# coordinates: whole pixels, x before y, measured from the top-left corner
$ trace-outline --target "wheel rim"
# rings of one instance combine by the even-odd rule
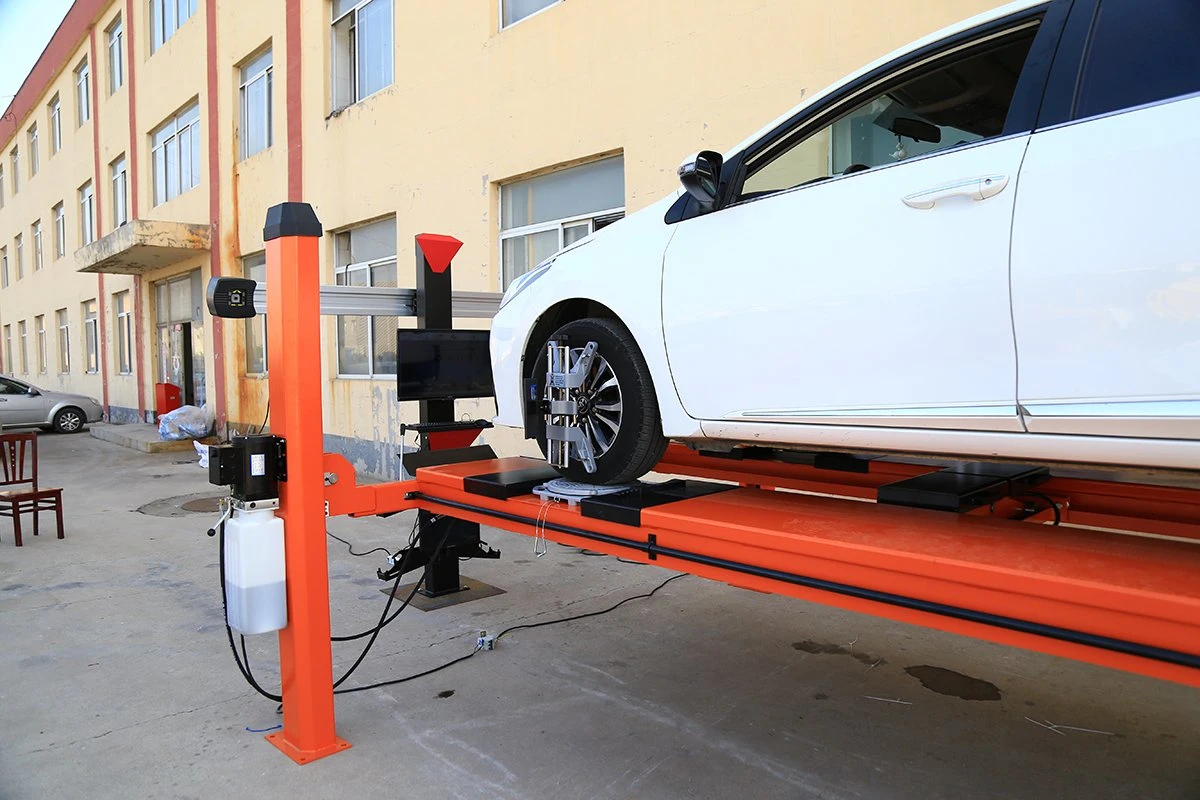
[[[60,428],[65,431],[73,432],[79,429],[82,424],[82,420],[79,414],[74,412],[65,412],[60,415]]]
[[[599,458],[610,450],[619,435],[623,418],[623,399],[621,387],[615,372],[605,358],[597,353],[593,358],[591,369],[579,391],[576,400],[579,405],[577,416],[580,427],[592,446],[594,457]],[[571,367],[575,366],[583,352],[583,348],[572,348],[570,357]]]

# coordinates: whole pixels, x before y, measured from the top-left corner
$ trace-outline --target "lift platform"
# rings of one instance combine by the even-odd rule
[[[279,480],[278,514],[285,522],[288,625],[279,633],[284,729],[266,737],[290,757],[303,764],[350,747],[335,732],[325,517],[386,515],[417,509],[428,537],[444,522],[457,527],[464,547],[472,546],[469,526],[486,525],[682,571],[756,591],[774,593],[1200,687],[1200,488],[1065,477],[1037,465],[920,463],[833,453],[802,454],[754,447],[713,454],[671,445],[652,478],[622,492],[561,503],[534,492],[558,474],[541,459],[497,458],[488,447],[468,447],[480,425],[455,422],[453,400],[439,395],[424,401],[418,431],[428,446],[438,440],[447,448],[413,465],[412,480],[359,485],[352,465],[341,455],[323,453],[319,221],[306,203],[286,203],[269,210],[266,228],[270,352],[271,426],[287,465]],[[421,328],[451,328],[450,262],[461,243],[449,236],[418,235],[415,308]],[[252,282],[227,277],[210,288],[210,307],[234,318],[254,315]],[[432,564],[451,533],[417,542]],[[439,592],[457,586],[457,556],[451,568],[438,573]]]

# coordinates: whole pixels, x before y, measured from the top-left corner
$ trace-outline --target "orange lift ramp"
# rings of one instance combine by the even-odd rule
[[[485,525],[683,571],[756,591],[774,593],[1200,687],[1200,490],[1056,476],[1046,467],[998,464],[927,464],[832,453],[793,453],[756,447],[708,454],[673,444],[658,467],[659,478],[615,494],[562,501],[547,499],[544,485],[558,474],[540,459],[494,458],[486,446],[430,454],[412,480],[361,485],[345,457],[322,452],[319,257],[320,224],[307,204],[287,203],[269,210],[266,234],[270,323],[272,426],[287,457],[280,476],[279,514],[286,523],[287,628],[280,633],[283,728],[271,741],[300,764],[349,747],[334,730],[325,516],[364,517],[413,510],[466,525]],[[448,255],[456,240],[418,236],[418,268],[428,270],[417,291],[417,314],[429,315],[432,287],[448,305]],[[432,418],[418,427],[427,446],[453,432],[451,448],[469,443],[461,425]],[[432,258],[420,254],[425,243],[441,249]]]

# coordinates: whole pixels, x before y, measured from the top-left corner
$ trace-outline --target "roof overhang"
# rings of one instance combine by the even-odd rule
[[[76,251],[75,256],[78,272],[139,275],[170,266],[184,259],[210,249],[211,229],[209,225],[149,220],[133,220],[94,242]]]

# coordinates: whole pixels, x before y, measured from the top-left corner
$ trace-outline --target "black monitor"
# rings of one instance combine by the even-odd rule
[[[397,358],[398,400],[403,401],[430,400],[452,398],[476,398],[493,396],[494,390],[489,351],[489,332],[484,330],[399,329],[397,333]]]

